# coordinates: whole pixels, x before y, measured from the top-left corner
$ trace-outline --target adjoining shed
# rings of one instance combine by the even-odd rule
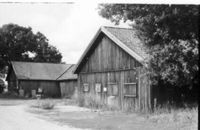
[[[69,88],[67,87],[72,88],[76,87],[76,84],[71,84],[68,82],[77,82],[77,77],[74,73],[73,75],[72,69],[74,68],[74,65],[70,64],[64,64],[44,63],[24,62],[16,62],[12,61],[9,70],[8,75],[6,79],[8,82],[8,90],[10,91],[14,91],[18,93],[21,90],[25,91],[23,95],[30,97],[30,96],[34,96],[33,94],[34,90],[36,93],[39,87],[40,88],[44,91],[44,96],[49,97],[59,97],[67,93],[73,94],[74,90],[75,89],[70,89],[70,92],[66,92],[67,89],[63,89],[64,87]],[[65,83],[64,86],[60,84]]]
[[[91,94],[100,97],[103,102],[109,104],[111,99],[112,99],[114,103],[122,109],[128,109],[130,108],[135,110],[146,111],[151,108],[151,91],[149,78],[148,73],[146,69],[146,62],[149,58],[147,51],[143,44],[137,36],[135,30],[128,28],[106,27],[101,27],[96,34],[90,43],[81,57],[75,69],[75,73],[78,74],[78,87],[79,95],[86,95]]]
[[[71,65],[65,72],[62,72],[64,73],[60,75],[57,79],[59,81],[59,85],[61,90],[61,96],[66,98],[70,98],[75,94],[77,93],[77,76],[78,75],[74,74],[73,70],[74,72],[75,65]]]

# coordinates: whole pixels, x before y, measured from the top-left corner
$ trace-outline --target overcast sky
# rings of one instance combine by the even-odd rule
[[[82,3],[53,3],[49,4],[41,3],[33,3],[35,4],[27,3],[0,3],[0,27],[4,24],[13,23],[23,26],[28,27],[28,26],[32,27],[32,28],[35,33],[39,31],[45,35],[49,39],[49,43],[57,47],[64,57],[61,59],[67,63],[76,63],[85,49],[88,44],[95,34],[98,29],[101,25],[113,25],[108,20],[104,19],[98,15],[97,6],[99,5],[96,3]]]
[[[81,55],[97,31],[102,25],[107,25],[112,26],[114,24],[98,15],[97,6],[99,5],[95,2],[84,2],[78,1],[80,2],[62,3],[54,3],[49,4],[41,3],[0,3],[0,26],[10,23],[14,23],[26,27],[30,26],[35,33],[39,31],[45,35],[49,39],[49,43],[57,47],[61,53],[62,53],[63,57],[62,61],[69,63],[76,63],[79,59]],[[128,27],[124,24],[120,26]]]

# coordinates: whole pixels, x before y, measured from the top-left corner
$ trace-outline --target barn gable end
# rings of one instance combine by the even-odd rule
[[[109,105],[114,105],[123,109],[129,109],[130,106],[134,110],[147,111],[150,107],[150,101],[151,97],[150,93],[149,80],[147,75],[146,77],[145,63],[149,56],[140,48],[142,43],[134,36],[134,32],[132,29],[128,29],[109,27],[101,27],[91,42],[86,49],[79,61],[74,72],[78,74],[78,86],[79,96],[84,95],[90,95],[94,96],[93,98],[99,97],[103,102]]]
[[[82,64],[82,66],[79,71],[80,71],[80,73],[100,72],[104,72],[122,70],[126,70],[133,69],[139,66],[141,66],[141,63],[131,56],[117,45],[113,42],[110,38],[103,34],[102,38],[97,40],[95,44],[97,44],[88,55],[89,56],[85,57],[86,61]]]

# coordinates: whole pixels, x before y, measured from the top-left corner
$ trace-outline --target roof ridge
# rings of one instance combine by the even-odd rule
[[[35,63],[42,64],[55,64],[68,65],[76,65],[74,64],[68,64],[62,63],[58,63],[44,62],[36,62],[22,61],[11,61],[11,63],[15,62],[16,64],[16,62],[21,63],[26,63],[37,64]]]
[[[111,26],[103,25],[105,26],[101,26],[101,28],[109,28],[122,29],[133,30],[133,28],[129,27],[125,27],[115,26]]]

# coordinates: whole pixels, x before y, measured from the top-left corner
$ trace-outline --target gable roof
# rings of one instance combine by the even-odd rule
[[[56,79],[59,80],[66,80],[67,79],[68,80],[77,79],[77,75],[75,73],[74,75],[74,70],[76,66],[77,65],[72,64],[74,65],[72,65],[62,74]]]
[[[118,42],[120,42],[129,48],[125,48],[124,47],[125,51],[129,51],[125,49],[129,49],[133,52],[130,52],[134,58],[135,58],[140,62],[142,62],[146,60],[147,58],[148,60],[149,55],[147,53],[148,49],[144,46],[143,42],[138,38],[137,33],[134,29],[130,28],[124,28],[108,27],[103,27],[104,33],[106,33],[108,35],[113,35],[116,39],[117,37],[116,41],[115,39],[116,45],[117,43]],[[117,40],[117,39],[120,40],[118,41]],[[107,33],[112,33],[110,34]],[[132,53],[137,53],[135,54]],[[117,44],[121,44],[119,43]],[[140,59],[141,57],[141,61]],[[114,38],[113,39],[114,41]],[[121,46],[122,48],[122,45]]]
[[[149,57],[148,52],[147,54],[148,50],[144,45],[144,44],[138,37],[135,30],[131,28],[110,27],[109,27],[107,26],[102,26],[98,31],[88,46],[79,60],[75,69],[75,74],[89,51],[94,45],[95,41],[99,36],[102,33],[108,37],[116,44],[131,56],[137,60],[139,62],[144,65],[145,65],[146,61],[148,61]]]
[[[16,62],[12,61],[11,63],[13,70],[15,74],[18,79],[31,80],[57,80],[57,78],[61,75],[68,69],[73,65],[69,64],[62,64],[48,63],[44,63],[26,62]],[[68,71],[70,72],[66,72],[66,75],[70,75],[67,77],[71,79],[75,77],[74,74],[70,74],[73,72]],[[66,78],[65,80],[67,80]]]

